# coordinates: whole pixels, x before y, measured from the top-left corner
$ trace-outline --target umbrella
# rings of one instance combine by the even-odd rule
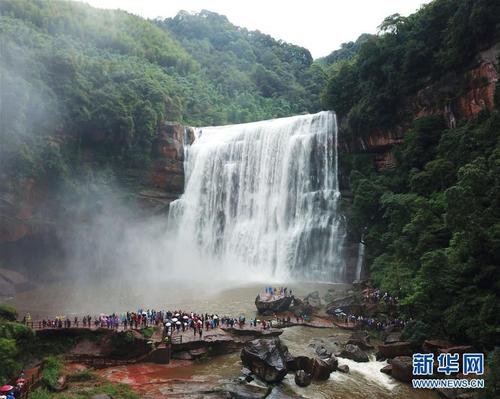
[[[178,321],[177,320],[176,325],[181,325],[181,323],[182,322]]]
[[[200,320],[198,320],[198,324],[202,324],[204,323]]]
[[[184,314],[183,319],[188,319],[188,317],[189,316],[185,315]]]
[[[174,322],[177,322],[178,320],[178,319],[174,317],[175,318],[172,318],[173,323]]]
[[[181,315],[178,313],[176,313],[175,316],[178,317]]]
[[[13,386],[9,385],[5,385],[1,387],[0,388],[0,392],[7,392],[13,389]]]
[[[212,318],[214,319],[218,319],[218,316],[216,315]]]
[[[166,324],[166,327],[170,327],[171,325],[170,321],[169,323],[168,321]]]
[[[16,384],[21,384],[26,382],[26,379],[22,378],[20,378],[16,380]]]

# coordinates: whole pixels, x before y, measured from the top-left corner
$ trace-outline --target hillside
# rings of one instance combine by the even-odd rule
[[[149,21],[123,11],[99,10],[79,2],[52,0],[46,1],[7,0],[0,2],[0,38],[1,46],[0,69],[0,119],[1,123],[0,170],[0,241],[15,241],[41,226],[51,225],[57,219],[70,217],[77,209],[87,208],[90,213],[101,193],[112,188],[131,203],[143,197],[141,191],[148,190],[147,198],[165,205],[182,191],[182,154],[173,166],[156,150],[163,141],[160,127],[164,121],[179,122],[185,125],[213,125],[253,121],[319,110],[319,93],[325,81],[323,71],[314,64],[308,50],[276,40],[267,35],[234,26],[225,17],[207,11],[194,15],[184,12],[166,21]],[[173,189],[158,181],[158,174],[176,182]]]
[[[486,0],[476,1],[435,0],[408,17],[390,16],[381,24],[381,33],[368,39],[347,57],[342,57],[329,67],[330,75],[323,98],[325,106],[335,109],[340,119],[343,152],[341,156],[344,189],[353,196],[346,202],[351,238],[365,242],[367,271],[382,290],[394,293],[400,298],[407,316],[420,320],[413,331],[414,337],[430,334],[445,336],[460,342],[469,342],[483,348],[491,348],[500,341],[499,267],[500,263],[500,173],[500,111],[499,107],[500,3]]]

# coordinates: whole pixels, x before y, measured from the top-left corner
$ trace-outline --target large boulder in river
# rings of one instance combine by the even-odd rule
[[[346,313],[357,314],[361,314],[363,310],[361,300],[356,295],[350,295],[345,297],[335,299],[326,305],[326,312],[332,315],[336,314],[336,310],[339,309]]]
[[[397,342],[385,344],[378,345],[378,356],[380,357],[387,358],[391,359],[398,356],[410,356],[412,353],[409,342]]]
[[[278,382],[282,380],[287,373],[288,348],[281,342],[279,338],[272,338],[270,339],[259,339],[247,342],[241,352],[241,358],[243,365],[252,371],[256,375],[266,382]]]
[[[295,373],[295,378],[294,378],[296,385],[300,386],[301,387],[305,387],[311,384],[312,380],[312,376],[304,370],[297,370]]]
[[[289,310],[293,297],[291,296],[267,297],[258,295],[255,300],[255,304],[257,308],[259,314],[271,315],[275,313],[280,313]]]
[[[368,362],[369,360],[368,355],[357,346],[358,345],[347,344],[344,349],[338,356],[344,358],[345,358],[356,361],[357,362]]]
[[[320,296],[318,291],[314,291],[314,292],[308,294],[304,299],[304,303],[309,305],[314,309],[319,309],[322,305]]]
[[[327,380],[332,372],[336,370],[338,365],[338,359],[334,356],[328,359],[312,358],[305,356],[298,356],[294,358],[294,363],[290,364],[289,371],[294,371],[303,370],[311,376],[313,380]]]
[[[365,331],[356,331],[351,334],[351,335],[348,341],[347,340],[347,344],[357,345],[360,349],[364,350],[368,350],[373,349],[373,347],[369,342],[369,338],[370,340],[368,333]]]
[[[391,364],[392,368],[391,369],[391,373],[392,377],[402,382],[409,383],[411,382],[413,374],[412,358],[408,356],[399,356],[392,359]]]

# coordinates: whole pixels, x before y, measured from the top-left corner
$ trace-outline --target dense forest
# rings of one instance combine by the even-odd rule
[[[398,295],[407,316],[417,320],[407,331],[408,336],[419,337],[437,335],[491,349],[500,342],[500,185],[500,113],[498,84],[496,109],[482,111],[475,119],[459,121],[455,128],[447,128],[443,115],[427,116],[414,120],[407,105],[419,90],[434,82],[441,82],[442,91],[436,92],[433,100],[440,108],[463,92],[466,70],[473,67],[477,53],[500,41],[500,2],[484,0],[471,1],[436,0],[407,18],[395,15],[389,17],[380,25],[380,35],[365,38],[361,46],[344,48],[341,57],[332,56],[333,62],[328,66],[330,75],[323,98],[327,106],[335,109],[341,122],[343,134],[354,140],[374,132],[406,127],[404,143],[393,150],[396,158],[395,167],[384,171],[375,171],[372,154],[345,154],[343,161],[354,196],[348,217],[351,233],[365,242],[368,270],[378,287]]]
[[[253,32],[231,25],[225,17],[206,11],[193,15],[181,11],[175,18],[162,21],[148,21],[122,11],[97,10],[83,3],[52,0],[44,1],[5,0],[0,3],[0,57],[2,145],[0,156],[0,170],[4,173],[9,170],[19,176],[37,176],[53,180],[70,175],[83,146],[96,146],[105,160],[130,164],[145,163],[151,155],[151,143],[160,120],[176,121],[192,125],[207,125],[245,122],[318,110],[319,94],[326,78],[322,70],[315,65],[308,50],[276,40],[259,32]],[[61,150],[61,140],[66,143]]]

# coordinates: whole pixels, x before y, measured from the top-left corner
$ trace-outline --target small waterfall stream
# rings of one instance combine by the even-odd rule
[[[339,212],[340,193],[338,183],[337,127],[335,114],[331,111],[311,114],[238,125],[197,128],[195,142],[186,148],[185,164],[186,184],[183,196],[171,204],[169,219],[174,226],[178,246],[191,245],[193,251],[198,251],[201,259],[237,273],[244,279],[251,272],[267,278],[281,279],[296,278],[327,281],[344,281],[345,263],[342,254],[345,232],[343,219]]]

